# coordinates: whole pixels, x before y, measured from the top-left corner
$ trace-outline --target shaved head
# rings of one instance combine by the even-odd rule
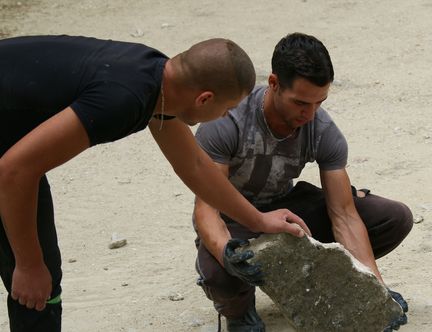
[[[176,67],[180,70],[180,76],[183,82],[182,83],[204,91],[212,91],[217,99],[224,98],[237,98],[244,94],[249,94],[255,84],[255,71],[251,60],[244,50],[232,41],[227,39],[217,38],[200,42],[194,45],[188,50],[180,54],[173,59],[177,63]]]

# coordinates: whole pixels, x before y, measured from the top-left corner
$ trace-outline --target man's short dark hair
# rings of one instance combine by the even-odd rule
[[[222,98],[237,98],[243,94],[249,94],[254,87],[256,78],[253,64],[246,52],[231,40],[219,38],[213,38],[194,45],[188,50],[180,55],[181,62],[183,70],[183,74],[186,81],[203,90],[209,90],[214,92],[217,99]]]
[[[293,81],[298,78],[303,78],[320,87],[332,82],[334,78],[334,74],[333,67],[330,56],[326,48],[321,41],[312,36],[301,33],[292,33],[281,39],[275,48],[272,58],[272,72],[277,75],[279,81],[282,88],[292,87]]]

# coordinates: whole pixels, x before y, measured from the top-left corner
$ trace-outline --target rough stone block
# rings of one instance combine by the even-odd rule
[[[298,331],[317,332],[342,331],[346,332],[355,331],[382,331],[391,320],[402,314],[400,306],[391,298],[386,289],[377,279],[370,270],[356,259],[341,245],[337,243],[324,244],[306,236],[302,238],[297,238],[289,234],[268,234],[260,236],[241,250],[252,249],[256,255],[250,261],[260,263],[266,276],[265,283],[261,288],[281,310],[283,314]]]

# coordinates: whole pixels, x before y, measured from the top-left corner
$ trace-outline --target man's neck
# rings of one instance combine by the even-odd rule
[[[179,76],[182,74],[179,72],[175,62],[173,59],[169,59],[165,65],[161,87],[161,92],[155,109],[155,113],[157,112],[162,113],[162,103],[164,107],[164,115],[171,116],[177,116],[187,109],[191,107],[190,102],[193,99],[192,92],[182,81]]]
[[[270,87],[268,87],[264,97],[263,108],[263,115],[269,129],[273,134],[276,138],[281,139],[287,138],[293,136],[296,132],[296,128],[293,128],[286,123],[277,113],[275,107],[273,100],[273,92]]]

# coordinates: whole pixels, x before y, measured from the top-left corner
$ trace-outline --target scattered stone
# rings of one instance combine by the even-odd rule
[[[124,180],[120,180],[116,181],[119,182],[117,183],[121,185],[125,184],[129,184],[133,181],[130,179],[126,179]],[[139,37],[138,35],[135,37]]]
[[[111,242],[108,247],[110,248],[108,249],[115,249],[120,248],[126,245],[127,244],[127,240],[126,239],[119,236],[118,235],[117,233],[113,233],[111,237]]]
[[[369,159],[368,157],[360,156],[359,157],[355,157],[352,159],[354,163],[364,163],[368,161]]]
[[[140,29],[136,29],[136,31],[130,34],[132,37],[137,38],[142,37],[144,35],[144,31]]]
[[[68,259],[68,263],[75,263],[77,260],[73,258],[69,258],[71,259]]]
[[[204,323],[202,320],[196,318],[192,320],[189,324],[191,327],[199,327],[205,324]]]
[[[250,245],[239,249],[243,250],[252,249],[256,255],[250,261],[260,263],[266,276],[265,283],[261,288],[274,302],[288,320],[298,331],[311,332],[334,331],[382,331],[388,323],[402,314],[401,308],[391,297],[386,289],[377,279],[369,269],[357,260],[341,245],[337,243],[324,244],[306,236],[302,238],[297,238],[289,234],[267,234],[251,241]]]
[[[184,300],[184,296],[179,293],[173,293],[169,295],[168,294],[168,299],[172,301],[180,301]]]
[[[162,29],[165,29],[173,27],[173,25],[168,23],[162,23],[161,26]]]
[[[416,224],[423,222],[424,220],[423,216],[419,215],[417,215],[416,217],[415,215],[413,222]]]
[[[125,287],[129,285],[127,282],[123,282],[122,281],[121,286]]]

